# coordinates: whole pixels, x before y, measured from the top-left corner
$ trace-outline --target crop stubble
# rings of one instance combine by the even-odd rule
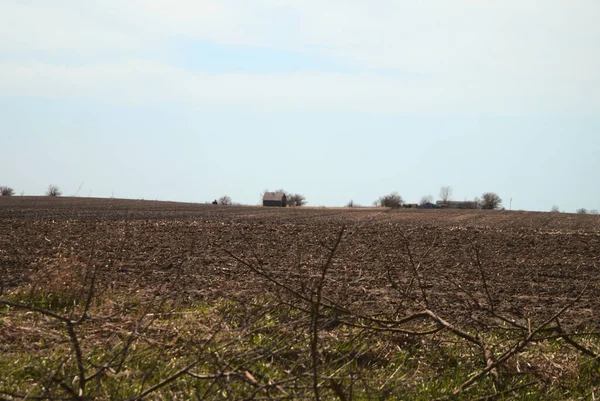
[[[233,259],[230,254],[261,268],[274,278],[299,288],[315,279],[341,226],[346,226],[346,232],[324,286],[324,296],[369,314],[397,311],[402,315],[418,308],[424,290],[432,309],[455,320],[477,324],[479,318],[474,303],[488,304],[481,276],[482,270],[496,310],[514,317],[539,321],[550,316],[588,287],[582,299],[566,312],[562,319],[570,326],[599,327],[600,251],[600,217],[556,213],[465,211],[300,208],[294,209],[208,205],[109,199],[12,197],[0,199],[0,284],[5,291],[46,280],[60,273],[63,266],[84,265],[94,248],[93,263],[99,267],[101,291],[142,296],[150,294],[185,304],[222,298],[248,301],[275,289],[269,283]],[[421,290],[414,279],[416,273],[421,281]]]

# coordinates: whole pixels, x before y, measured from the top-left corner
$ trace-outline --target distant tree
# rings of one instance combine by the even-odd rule
[[[0,186],[0,196],[11,196],[15,193],[13,189],[7,186]]]
[[[552,206],[552,207],[550,211],[552,213],[560,213],[560,208],[556,205]]]
[[[419,204],[422,205],[429,203],[433,203],[433,196],[429,195],[428,195],[421,197]]]
[[[587,209],[583,208],[579,208],[581,209],[577,209],[576,212],[577,214],[581,214],[583,215],[588,213]]]
[[[442,203],[447,203],[451,200],[453,192],[453,190],[451,186],[444,186],[440,188],[439,198],[444,202]]]
[[[360,207],[360,205],[356,203],[352,200],[351,200],[344,206],[348,208]]]
[[[307,203],[305,196],[300,194],[293,194],[291,193],[286,195],[287,203],[288,206],[298,206],[298,207],[306,205]]]
[[[481,208],[491,210],[500,208],[502,203],[502,198],[501,200],[500,196],[495,193],[491,192],[487,192],[482,195],[481,199]]]
[[[49,185],[47,190],[46,192],[46,196],[58,197],[58,196],[62,195],[62,192],[58,186],[54,185]]]
[[[260,199],[259,204],[262,205],[264,198],[265,193],[270,192],[269,189],[264,189],[260,194]]]
[[[403,199],[397,192],[394,192],[387,195],[381,197],[376,201],[373,203],[377,206],[395,208],[399,208],[404,204],[404,200]]]
[[[589,214],[596,215],[600,214],[599,213],[599,211],[595,209],[593,209],[589,211]]]
[[[232,203],[232,199],[228,196],[226,195],[219,198],[218,203],[220,205],[231,205]]]
[[[211,203],[214,205],[218,205],[218,201],[216,199]]]

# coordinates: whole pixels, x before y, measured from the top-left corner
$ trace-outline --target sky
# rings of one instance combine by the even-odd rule
[[[305,195],[311,206],[342,206],[350,200],[366,206],[382,195],[397,191],[407,201],[418,201],[424,195],[438,196],[440,186],[452,186],[454,200],[470,200],[486,192],[497,192],[513,210],[550,210],[553,204],[570,213],[579,208],[600,209],[600,26],[600,3],[596,0],[420,0],[250,0],[0,0],[0,185],[12,186],[17,194],[42,195],[50,183],[59,186],[65,195],[205,202],[227,195],[241,204],[259,204],[262,190],[283,189]]]

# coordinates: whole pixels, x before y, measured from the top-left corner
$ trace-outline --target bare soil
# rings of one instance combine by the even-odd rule
[[[500,211],[405,210],[393,211],[371,208],[344,209],[243,207],[109,199],[28,197],[0,197],[0,286],[4,292],[28,285],[43,285],[76,279],[61,275],[65,267],[93,265],[100,269],[102,290],[141,296],[151,294],[186,304],[226,297],[247,300],[280,290],[238,261],[235,257],[268,273],[271,277],[300,290],[318,275],[340,230],[345,227],[342,243],[335,255],[325,286],[325,296],[357,310],[404,315],[426,300],[434,311],[457,321],[478,322],[476,302],[518,319],[537,321],[555,313],[585,290],[583,297],[567,311],[562,319],[571,326],[600,327],[600,216]]]

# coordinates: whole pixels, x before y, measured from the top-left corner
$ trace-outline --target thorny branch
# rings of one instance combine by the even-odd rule
[[[454,284],[472,300],[472,310],[483,311],[509,326],[514,339],[492,346],[484,331],[475,333],[460,320],[455,321],[436,310],[436,295],[428,285],[432,279],[424,274],[432,271],[425,264],[425,259],[432,251],[433,245],[420,253],[411,245],[409,236],[402,234],[396,250],[403,252],[408,261],[405,266],[411,280],[406,291],[396,291],[396,296],[414,309],[398,310],[394,314],[358,312],[328,291],[327,280],[343,241],[346,228],[342,226],[311,286],[299,288],[269,272],[262,257],[252,249],[253,262],[228,250],[223,251],[241,266],[269,282],[285,295],[275,306],[251,312],[256,319],[239,328],[228,330],[238,335],[228,343],[218,344],[221,348],[208,354],[206,349],[220,332],[220,326],[204,343],[192,360],[155,384],[142,385],[133,400],[141,400],[175,383],[183,377],[207,383],[201,398],[210,394],[230,391],[233,383],[245,386],[247,399],[293,399],[295,392],[301,390],[311,391],[315,400],[323,399],[327,391],[342,401],[353,399],[353,385],[358,382],[368,383],[367,377],[344,377],[339,372],[365,354],[360,342],[345,354],[337,355],[329,361],[324,358],[322,335],[326,333],[324,314],[334,315],[330,323],[353,329],[357,336],[366,336],[384,332],[392,336],[402,335],[412,338],[439,335],[467,345],[481,355],[483,362],[464,382],[440,399],[460,397],[479,381],[490,377],[495,387],[494,394],[478,398],[484,400],[497,398],[535,384],[531,382],[507,388],[502,385],[501,367],[532,344],[554,338],[562,338],[567,344],[595,361],[600,358],[597,354],[574,339],[576,335],[562,328],[560,317],[579,300],[587,290],[587,285],[577,297],[538,325],[531,322],[525,325],[502,313],[495,305],[478,244],[471,240],[472,265],[476,267],[487,302],[484,306],[457,280]],[[71,399],[84,399],[88,396],[86,384],[95,379],[100,379],[104,372],[122,368],[135,340],[150,324],[143,324],[144,313],[136,323],[136,327],[124,341],[124,346],[105,363],[96,364],[86,361],[77,328],[92,319],[89,313],[96,287],[97,269],[92,269],[90,275],[81,314],[76,317],[64,315],[26,303],[0,300],[0,304],[41,314],[62,324],[69,338],[77,373],[77,387],[55,374],[51,380]],[[293,327],[302,327],[310,348],[310,363],[294,365],[284,377],[272,378],[251,368],[256,361],[274,360],[293,346],[300,346],[304,341],[300,334],[292,341],[272,334],[269,346],[257,346],[249,351],[225,352],[229,348],[268,328],[253,326],[269,312],[289,307],[300,315]],[[51,394],[29,396],[0,391],[4,395],[15,398],[44,399],[62,399]],[[392,288],[399,289],[394,273],[388,267],[387,276]],[[415,297],[410,294],[414,282],[421,293]],[[327,365],[337,367],[333,373],[323,374]],[[212,369],[205,369],[204,362],[213,357]],[[291,331],[290,327],[276,326],[272,330]],[[395,372],[379,389],[380,391],[395,376]],[[166,316],[169,312],[156,314],[151,317]],[[87,269],[92,268],[91,257]]]

